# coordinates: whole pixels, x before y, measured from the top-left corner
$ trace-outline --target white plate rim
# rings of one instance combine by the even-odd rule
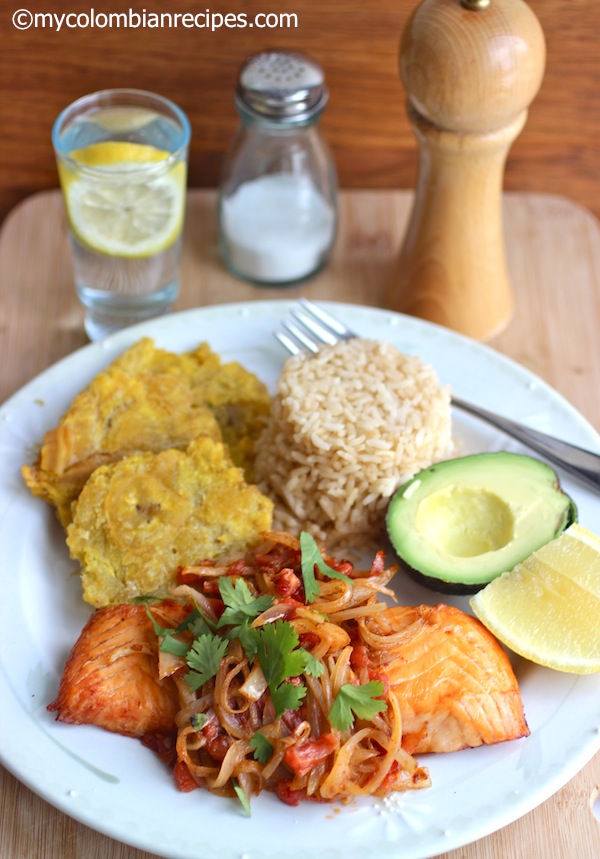
[[[534,788],[514,792],[501,808],[493,808],[485,819],[461,821],[462,828],[440,827],[433,833],[419,822],[418,804],[409,799],[405,809],[391,814],[378,803],[375,814],[372,804],[349,811],[355,837],[338,848],[339,826],[330,825],[333,834],[319,856],[396,857],[419,859],[463,846],[498,829],[539,805],[575,775],[600,748],[600,714],[597,709],[585,721],[585,736],[570,744],[560,765],[554,764]],[[238,302],[185,311],[130,328],[100,343],[90,344],[54,364],[22,388],[0,407],[0,462],[3,454],[1,430],[11,423],[14,431],[15,416],[35,409],[34,404],[50,381],[89,363],[106,363],[142,335],[170,342],[182,330],[194,342],[212,337],[194,333],[205,325],[209,328],[240,323],[273,327],[296,302],[280,299],[272,301]],[[565,399],[541,379],[489,347],[430,323],[377,308],[324,300],[323,305],[344,318],[356,330],[382,331],[385,339],[434,342],[434,350],[444,348],[478,358],[506,379],[513,378],[543,402],[550,405],[575,442],[600,451],[600,438],[592,426]],[[78,802],[77,791],[60,782],[43,781],[15,755],[15,708],[12,704],[0,713],[0,762],[20,780],[54,806],[96,830],[131,845],[173,859],[200,859],[202,844],[160,838],[161,830],[148,833],[128,829],[120,819],[115,822],[99,814],[96,806]],[[230,841],[220,850],[210,844],[210,859],[289,857],[308,856],[312,845],[305,841],[297,848],[292,843],[274,850],[256,835],[264,821],[261,808],[256,824],[251,820],[244,841],[234,845]],[[581,690],[598,690],[597,678],[567,679],[560,675],[567,701],[588,698]],[[6,668],[13,648],[5,646],[0,663],[0,686],[3,700],[14,694]],[[579,509],[592,511],[593,523],[583,522],[593,529],[600,524],[600,506],[586,489],[576,489],[583,502]],[[290,820],[318,821],[323,826],[321,809],[310,808],[306,813],[293,811]],[[49,744],[59,748],[67,735],[62,731],[58,745],[51,720],[46,719],[42,727]],[[517,400],[506,403],[506,416],[522,420],[522,403]],[[376,827],[377,852],[366,853],[364,839]],[[210,804],[210,813],[221,819],[232,813]],[[419,835],[418,844],[407,844],[405,829]],[[72,748],[59,754],[73,757],[80,742],[73,740]],[[533,426],[544,417],[534,409],[530,418]],[[0,583],[0,597],[7,596],[7,581]],[[188,799],[177,794],[182,810],[190,804]],[[110,737],[115,747],[122,748],[123,739]],[[277,354],[278,347],[273,338],[269,355]],[[459,754],[472,756],[488,749]],[[479,399],[480,404],[493,408],[493,404]],[[0,612],[3,623],[7,620],[3,607]],[[238,829],[244,824],[234,816]],[[0,485],[0,501],[6,488]],[[494,755],[487,756],[494,767]],[[93,729],[83,728],[81,736]],[[2,607],[10,601],[1,598]]]

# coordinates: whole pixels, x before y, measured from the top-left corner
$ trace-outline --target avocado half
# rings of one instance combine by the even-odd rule
[[[533,457],[505,452],[472,455],[441,462],[421,471],[396,491],[387,510],[386,525],[390,540],[404,568],[417,581],[438,592],[461,594],[475,593],[499,575],[510,570],[577,520],[577,509],[573,501],[560,487],[557,475],[549,465]]]

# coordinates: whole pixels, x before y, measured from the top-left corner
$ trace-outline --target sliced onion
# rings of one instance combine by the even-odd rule
[[[276,603],[255,618],[251,625],[254,628],[261,626],[279,619],[286,619],[294,613],[295,609],[293,605],[281,603]]]
[[[254,702],[258,701],[267,690],[267,683],[260,665],[257,663],[243,683],[239,688],[238,693],[244,696],[250,701]]]
[[[217,778],[211,781],[209,785],[211,789],[222,787],[226,785],[230,778],[236,775],[236,768],[243,762],[245,757],[251,750],[247,740],[237,740],[229,748],[222,762]]]
[[[229,565],[212,566],[194,565],[191,565],[181,568],[181,575],[195,575],[203,578],[224,576],[229,568]]]
[[[173,589],[173,593],[177,596],[185,596],[189,598],[213,621],[217,620],[213,607],[209,600],[197,590],[189,585],[182,584]]]
[[[171,676],[180,669],[187,667],[185,657],[163,651],[159,651],[158,660],[158,670],[160,679]]]

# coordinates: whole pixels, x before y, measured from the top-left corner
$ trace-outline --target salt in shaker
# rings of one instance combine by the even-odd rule
[[[326,263],[335,239],[337,220],[337,178],[332,156],[318,128],[318,120],[329,98],[321,67],[303,54],[270,50],[252,57],[242,66],[235,95],[235,104],[241,121],[226,157],[219,192],[218,214],[220,246],[224,263],[233,274],[254,283],[273,286],[292,284],[314,275]]]

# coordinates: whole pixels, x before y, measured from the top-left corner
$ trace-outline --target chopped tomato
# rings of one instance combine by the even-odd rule
[[[284,567],[291,567],[295,569],[300,563],[300,552],[285,546],[280,546],[272,549],[266,553],[256,553],[255,556],[256,563],[263,572],[276,572],[280,570]]]
[[[286,567],[273,576],[273,583],[277,592],[283,596],[291,596],[297,592],[301,585],[301,581],[292,568]]]
[[[297,745],[291,746],[286,750],[283,759],[284,763],[295,773],[299,776],[303,776],[309,773],[313,769],[315,765],[327,759],[332,752],[337,746],[337,741],[333,734],[323,734],[320,738],[313,740],[310,739]]]
[[[421,731],[410,733],[404,733],[402,737],[402,746],[403,750],[412,755],[419,744],[427,734],[427,724],[421,728]]]
[[[382,573],[385,569],[385,553],[380,549],[373,560],[371,567],[371,574],[376,575]]]
[[[276,786],[276,793],[279,799],[286,804],[292,806],[298,806],[303,797],[304,793],[303,790],[291,789],[289,781],[280,780]]]
[[[201,582],[202,588],[202,592],[206,595],[215,595],[220,594],[219,585],[219,578],[206,578]]]
[[[355,567],[350,561],[344,560],[337,561],[334,559],[329,559],[328,563],[332,568],[345,575],[349,577],[352,577],[356,575]]]
[[[231,745],[231,741],[228,735],[223,731],[207,741],[207,745],[206,747],[209,754],[215,761],[221,762],[225,757]]]
[[[218,619],[223,613],[225,609],[225,605],[223,601],[219,598],[213,597],[207,597],[208,602],[209,602],[214,613]]]
[[[386,775],[378,789],[378,794],[385,794],[391,792],[399,774],[400,766],[398,760],[393,760],[388,775]]]
[[[217,718],[212,718],[202,727],[202,735],[207,739],[206,748],[210,756],[216,761],[222,761],[224,758],[231,744],[231,740],[225,730],[219,724]]]
[[[179,791],[184,792],[189,792],[198,788],[198,785],[193,778],[186,764],[182,761],[177,761],[174,767],[174,775],[175,783]]]
[[[365,644],[354,644],[350,658],[350,663],[354,669],[366,668],[369,664],[369,651]]]
[[[177,584],[186,584],[192,587],[201,585],[204,579],[199,575],[195,573],[186,572],[185,568],[179,568],[176,575],[176,580]]]
[[[309,632],[303,632],[299,634],[299,645],[309,651],[311,651],[318,644],[320,640],[319,636],[315,633]]]
[[[145,734],[140,738],[143,745],[155,752],[161,761],[169,766],[173,765],[176,755],[175,747],[176,739],[176,734],[167,734],[155,732]]]
[[[247,563],[244,559],[240,559],[235,561],[229,566],[227,571],[227,575],[235,577],[248,575],[254,573],[253,567]]]

